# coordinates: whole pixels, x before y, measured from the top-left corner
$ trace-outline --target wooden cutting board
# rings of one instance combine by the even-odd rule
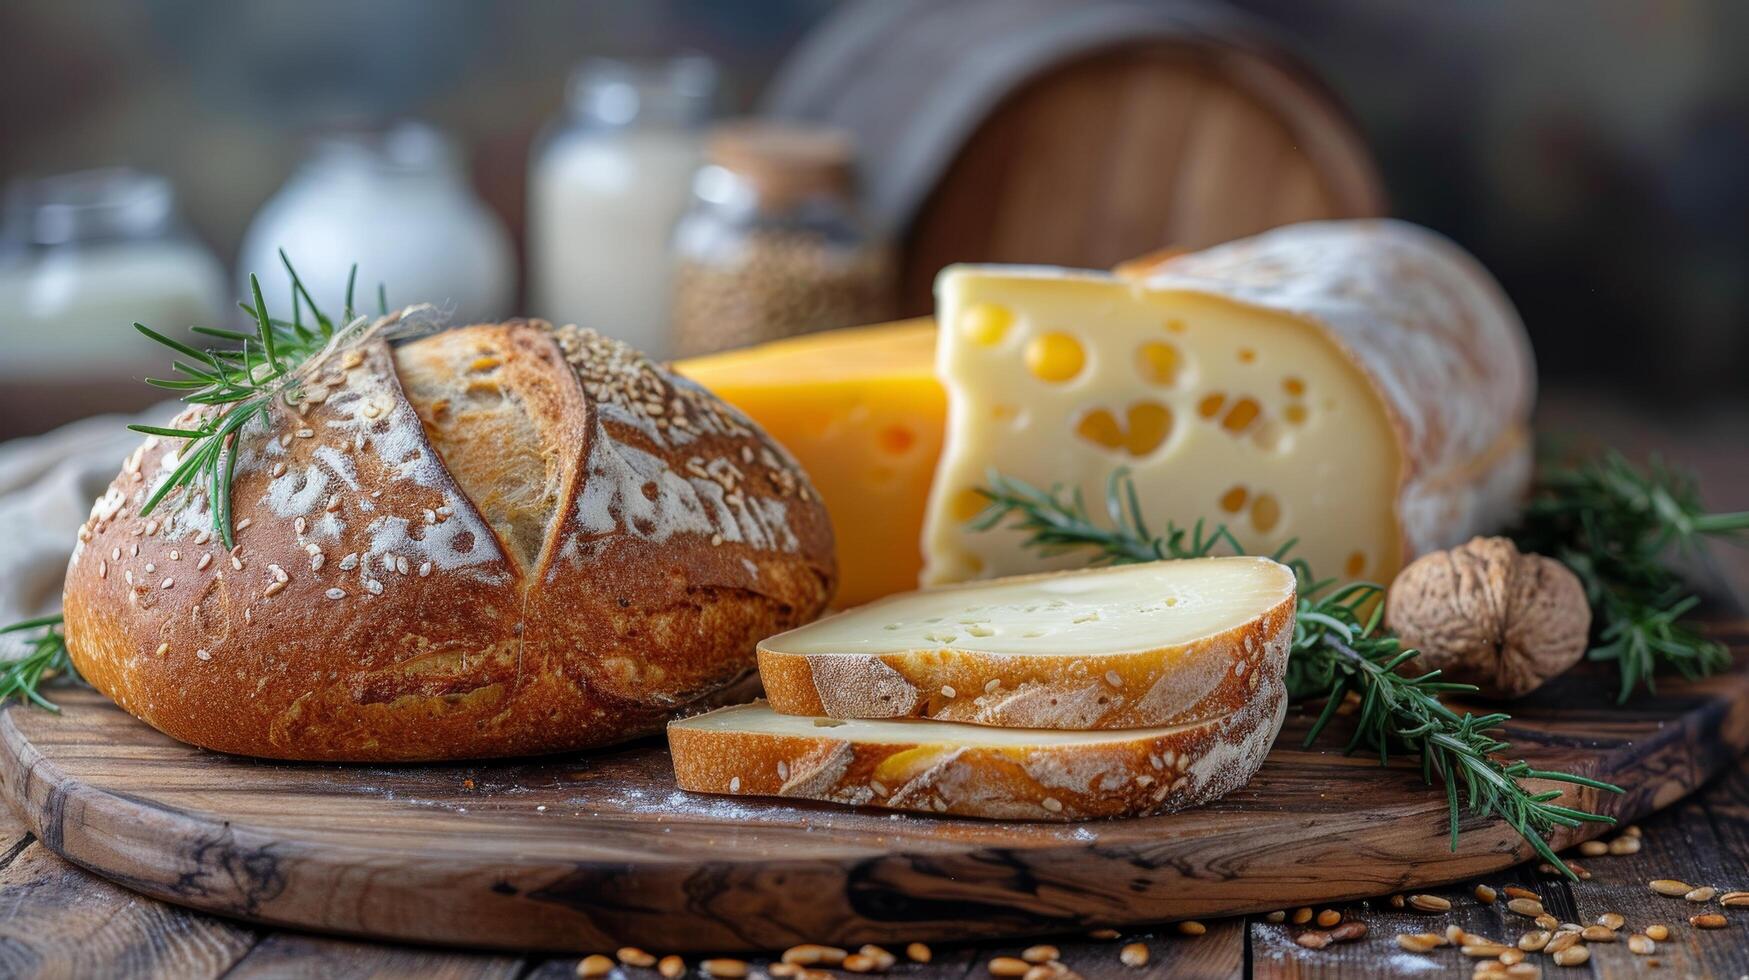
[[[657,741],[590,755],[487,764],[389,767],[272,763],[210,753],[169,740],[83,689],[59,691],[62,715],[14,705],[0,715],[0,785],[40,839],[59,854],[128,887],[171,902],[267,924],[416,942],[550,950],[609,950],[621,944],[678,952],[778,949],[799,941],[894,943],[1023,935],[1326,903],[1464,879],[1528,859],[1530,849],[1492,819],[1465,817],[1459,851],[1448,851],[1444,793],[1424,785],[1413,767],[1299,747],[1309,719],[1293,712],[1275,750],[1251,785],[1208,807],[1168,817],[1065,825],[937,819],[787,802],[693,796],[675,790],[666,752]],[[1507,736],[1533,765],[1601,776],[1628,788],[1622,796],[1584,792],[1575,803],[1630,820],[1680,799],[1749,746],[1749,621],[1719,628],[1738,654],[1733,671],[1698,683],[1663,681],[1657,694],[1614,707],[1611,671],[1589,669],[1564,677],[1517,706]],[[1603,831],[1594,825],[1555,839],[1562,847]]]

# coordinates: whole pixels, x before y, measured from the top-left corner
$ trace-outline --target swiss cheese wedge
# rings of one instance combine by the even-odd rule
[[[1296,583],[1292,570],[1267,558],[1227,557],[1150,563],[1006,578],[894,595],[767,639],[759,645],[759,669],[772,708],[779,713],[842,718],[929,718],[993,726],[1066,730],[1144,728],[1202,722],[1230,715],[1281,686],[1294,622]]]
[[[778,714],[762,703],[725,708],[670,723],[667,737],[679,787],[689,792],[798,798],[928,813],[1006,819],[1062,820],[1153,815],[1206,803],[1244,785],[1262,763],[1280,725],[1287,701],[1278,687],[1236,713],[1198,723],[1123,731],[1079,732],[985,727],[924,720],[843,720]]]
[[[1527,425],[1533,394],[1532,356],[1518,316],[1491,277],[1464,251],[1430,231],[1395,220],[1298,224],[1207,250],[1126,264],[1118,274],[1000,266],[951,266],[938,278],[938,374],[948,389],[948,435],[926,515],[923,581],[933,584],[1085,563],[1085,553],[1042,558],[1017,530],[976,531],[967,524],[986,501],[977,491],[993,471],[1044,487],[1063,485],[1098,503],[1115,467],[1131,471],[1145,515],[1155,525],[1223,521],[1253,553],[1272,553],[1289,541],[1320,577],[1389,579],[1408,558],[1496,529],[1514,514],[1531,472]]]

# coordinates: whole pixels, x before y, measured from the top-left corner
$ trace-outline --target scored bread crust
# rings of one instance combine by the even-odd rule
[[[579,328],[513,321],[448,330],[393,348],[379,337],[325,360],[306,381],[300,401],[279,400],[242,438],[231,499],[237,548],[227,553],[214,532],[204,490],[173,491],[150,517],[139,514],[146,497],[174,464],[179,443],[152,437],[133,453],[80,530],[63,595],[69,648],[79,672],[122,707],[173,737],[216,750],[287,759],[382,761],[489,757],[560,751],[616,742],[658,730],[679,708],[712,704],[751,672],[757,639],[812,619],[825,605],[835,580],[830,524],[798,464],[737,411],[620,343]]]
[[[771,708],[782,714],[871,719],[916,717],[1000,727],[1075,730],[1164,727],[1224,717],[1242,708],[1264,687],[1282,682],[1293,632],[1296,593],[1291,574],[1284,571],[1288,589],[1281,599],[1258,616],[1224,630],[1183,643],[1132,652],[1078,656],[1072,654],[1030,655],[935,647],[878,653],[795,653],[773,648],[783,637],[764,639],[759,646],[759,672]],[[1005,582],[1023,582],[1065,574],[1046,573],[1005,578]],[[866,615],[866,607],[837,615]]]
[[[678,787],[690,792],[745,796],[773,796],[937,814],[987,818],[1062,821],[1156,815],[1208,803],[1245,785],[1263,763],[1286,715],[1285,688],[1277,682],[1231,714],[1181,727],[1111,733],[1111,740],[1089,744],[1053,743],[1062,733],[1036,729],[1037,741],[1023,746],[978,744],[979,726],[966,726],[965,739],[953,742],[872,742],[834,737],[831,726],[809,736],[742,730],[705,730],[675,721],[667,731]],[[877,722],[903,727],[908,721]]]

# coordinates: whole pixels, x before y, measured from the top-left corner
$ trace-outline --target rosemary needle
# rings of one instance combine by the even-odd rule
[[[0,628],[0,634],[18,633],[39,630],[37,637],[25,641],[26,651],[22,656],[0,663],[0,705],[14,696],[23,697],[43,708],[58,712],[59,707],[39,694],[39,687],[45,681],[58,676],[77,676],[72,666],[62,631],[62,618],[59,614],[22,621]]]
[[[1620,788],[1585,776],[1532,769],[1526,762],[1501,762],[1495,757],[1511,746],[1494,735],[1510,717],[1503,713],[1458,715],[1440,700],[1441,693],[1475,691],[1472,685],[1441,681],[1437,670],[1410,677],[1400,670],[1417,655],[1381,629],[1383,587],[1366,582],[1336,587],[1333,580],[1316,580],[1306,562],[1288,557],[1292,542],[1272,556],[1293,566],[1301,585],[1287,677],[1290,699],[1324,698],[1324,706],[1305,739],[1308,745],[1319,736],[1351,693],[1359,698],[1354,731],[1345,749],[1373,751],[1384,764],[1394,748],[1418,756],[1426,782],[1442,781],[1447,792],[1452,850],[1457,850],[1461,802],[1474,812],[1492,813],[1514,828],[1547,862],[1573,876],[1548,845],[1545,835],[1557,827],[1575,827],[1584,822],[1614,823],[1612,818],[1556,804],[1560,790],[1535,792],[1524,783],[1530,779],[1564,782],[1617,793]],[[1104,503],[1109,526],[1096,522],[1079,491],[1044,490],[993,471],[981,492],[990,503],[969,525],[979,531],[1006,525],[1025,533],[1024,544],[1049,555],[1084,550],[1094,565],[1204,557],[1223,549],[1236,554],[1247,553],[1224,524],[1207,525],[1201,520],[1187,530],[1169,522],[1160,536],[1150,533],[1133,480],[1121,467],[1111,474]]]

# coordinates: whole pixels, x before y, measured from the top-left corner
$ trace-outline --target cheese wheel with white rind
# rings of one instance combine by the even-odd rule
[[[1516,509],[1531,474],[1528,422],[1535,390],[1532,357],[1521,321],[1498,286],[1471,256],[1432,231],[1398,221],[1337,221],[1293,225],[1208,250],[1128,263],[1116,274],[1002,266],[951,266],[937,282],[941,331],[936,364],[950,395],[948,433],[926,518],[924,582],[939,583],[1072,565],[1085,555],[1042,559],[1014,530],[977,531],[967,526],[991,470],[1045,487],[1063,483],[1097,504],[1115,467],[1131,471],[1151,522],[1225,521],[1250,551],[1269,553],[1290,541],[1319,575],[1385,581],[1410,558],[1498,528]]]

